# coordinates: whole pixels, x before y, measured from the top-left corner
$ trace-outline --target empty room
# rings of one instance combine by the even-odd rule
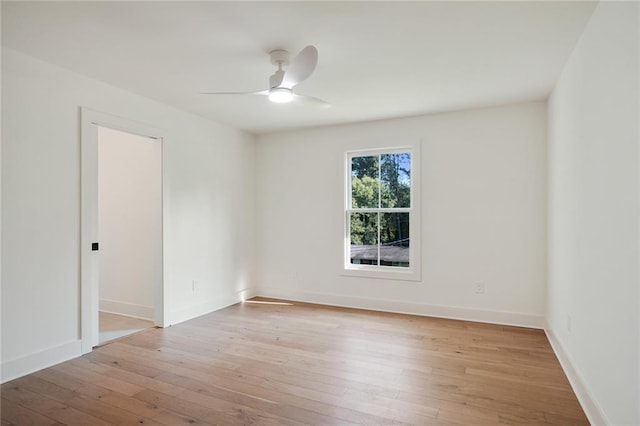
[[[302,1],[298,2],[134,1],[1,1],[1,280],[0,415],[3,425],[347,425],[640,425],[640,3],[633,1]]]

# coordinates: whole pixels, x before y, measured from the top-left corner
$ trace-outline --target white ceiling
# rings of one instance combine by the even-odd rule
[[[546,98],[593,10],[592,2],[183,2],[2,2],[2,45],[111,84],[252,133],[262,133],[285,129],[399,117]],[[324,110],[306,106],[270,104],[264,96],[201,96],[202,91],[253,91],[266,89],[274,67],[270,64],[268,52],[278,47],[296,53],[310,43],[319,49],[319,65],[312,76],[296,88],[297,92],[328,100],[334,107]]]

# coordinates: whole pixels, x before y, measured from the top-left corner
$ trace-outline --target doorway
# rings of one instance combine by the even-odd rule
[[[89,352],[94,347],[153,326],[163,326],[162,171],[162,139],[155,129],[137,123],[82,108],[82,134],[81,291],[81,336],[83,353]]]
[[[159,139],[134,134],[98,125],[98,228],[99,250],[98,272],[99,344],[154,326],[154,286],[161,281],[162,244],[161,217],[162,204],[161,195],[161,143]]]

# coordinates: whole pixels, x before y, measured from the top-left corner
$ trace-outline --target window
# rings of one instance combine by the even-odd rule
[[[418,232],[417,226],[418,220],[415,180],[416,159],[412,148],[392,149],[348,152],[347,156],[345,226],[345,270],[348,275],[357,275],[382,278],[419,279]]]

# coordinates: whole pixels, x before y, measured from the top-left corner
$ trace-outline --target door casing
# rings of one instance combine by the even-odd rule
[[[98,327],[99,291],[98,257],[99,251],[92,251],[92,243],[99,242],[98,215],[98,127],[101,126],[159,140],[161,145],[161,162],[163,162],[163,131],[152,126],[82,107],[81,112],[81,180],[80,269],[80,301],[81,305],[80,316],[80,333],[82,353],[89,353],[98,343],[99,334]],[[161,248],[163,258],[161,275],[162,279],[156,284],[154,294],[154,321],[156,326],[164,327],[165,310],[164,303],[164,252]],[[161,240],[164,245],[164,220],[162,220]],[[164,182],[164,168],[161,164],[162,176]],[[164,186],[161,181],[162,193]]]

